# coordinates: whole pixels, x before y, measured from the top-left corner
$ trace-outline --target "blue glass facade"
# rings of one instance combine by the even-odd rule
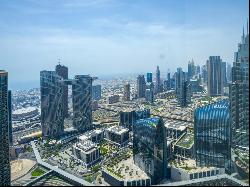
[[[148,83],[153,81],[152,78],[152,73],[147,73],[147,81]]]
[[[167,171],[167,163],[166,146],[165,129],[163,121],[161,118],[149,118],[137,120],[135,124],[133,124],[133,158],[136,165],[137,165],[151,177],[152,184],[156,184],[166,177]]]
[[[217,102],[196,109],[194,115],[194,140],[196,161],[198,166],[212,166],[221,168],[225,168],[227,172],[230,172],[231,164],[230,165],[231,155],[231,129],[229,107],[229,100],[221,100]]]

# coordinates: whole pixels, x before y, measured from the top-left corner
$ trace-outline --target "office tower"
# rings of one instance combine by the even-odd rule
[[[166,90],[170,90],[171,88],[171,74],[169,73],[167,73],[167,77],[166,86]]]
[[[152,75],[152,73],[147,73],[147,82],[153,82]]]
[[[188,65],[188,77],[189,79],[193,77],[195,74],[196,70],[194,69],[197,67],[195,67],[193,59],[192,59],[191,63],[189,60]]]
[[[238,51],[234,54],[235,57],[232,69],[232,82],[229,86],[229,95],[231,107],[232,131],[232,139],[233,147],[238,148],[249,149],[249,34],[247,31],[246,37],[243,31],[242,42],[238,46]]]
[[[41,103],[41,119],[42,133],[44,137],[55,138],[59,137],[63,132],[64,130],[64,118],[65,118],[63,106],[63,88],[64,84],[62,78],[54,71],[41,71],[40,74],[40,81]]]
[[[222,75],[223,85],[224,87],[227,83],[227,73],[226,75],[227,63],[225,62],[221,62],[221,69]]]
[[[161,86],[160,75],[160,71],[159,66],[157,66],[156,75],[155,91],[155,93],[157,93],[161,92]]]
[[[92,88],[92,98],[95,100],[100,100],[101,98],[101,85],[93,85]]]
[[[183,72],[182,69],[183,68],[177,68],[177,72],[175,73],[176,77],[175,76],[176,88],[175,86],[176,95],[178,102],[182,108],[183,107],[184,107],[191,102],[191,86],[188,80],[188,73]]]
[[[127,82],[124,86],[124,99],[123,97],[124,101],[130,101],[130,84],[128,83]]]
[[[88,75],[76,75],[74,80],[72,82],[72,89],[73,109],[73,124],[74,128],[81,132],[88,130],[92,128],[92,82],[93,78]]]
[[[207,66],[207,62],[206,64],[202,66],[202,73],[203,83],[206,84],[207,84],[208,78]]]
[[[146,101],[150,102],[151,103],[155,102],[154,101],[154,86],[152,82],[151,83],[147,83],[146,86],[146,91],[145,95]]]
[[[179,91],[179,95],[177,96],[178,100],[179,103],[181,107],[187,107],[187,105],[191,103],[191,86],[190,81],[183,81],[181,90]]]
[[[12,97],[11,90],[8,90],[8,113],[9,129],[9,141],[11,147],[13,145],[13,141],[12,128]]]
[[[120,111],[120,125],[121,125],[129,129],[130,130],[132,130],[132,126],[138,119],[142,119],[149,118],[150,116],[150,109],[144,109],[142,110],[134,110],[124,111]]]
[[[227,63],[227,71],[226,69],[227,73],[227,81],[229,84],[232,80],[232,68],[230,63]]]
[[[201,69],[199,65],[197,65],[196,68],[196,74],[200,74],[201,73]]]
[[[231,130],[229,108],[229,100],[219,100],[221,101],[197,108],[194,113],[194,137],[195,153],[196,161],[198,166],[212,166],[220,168],[224,168],[230,173],[231,166],[230,162],[231,158]]]
[[[63,108],[63,113],[65,117],[68,117],[68,85],[66,84],[64,84],[62,88],[62,92]],[[60,77],[61,75],[62,79],[67,80],[68,78],[68,68],[65,66],[59,64],[59,65],[56,66],[56,72]]]
[[[166,135],[164,124],[162,118],[149,118],[137,120],[135,124],[133,124],[133,157],[134,163],[150,176],[152,184],[156,184],[160,182],[164,178],[166,177],[167,171],[166,139]]]
[[[0,133],[1,131],[0,140],[0,185],[3,186],[10,186],[11,182],[11,178],[9,154],[9,131],[8,112],[8,74],[5,70],[0,70]]]
[[[208,92],[208,96],[219,96],[223,95],[223,85],[222,68],[222,61],[220,58],[220,56],[210,56],[208,62],[207,61],[208,67],[208,81],[207,86]]]
[[[145,80],[144,75],[139,75],[137,78],[137,97],[140,98],[144,98],[145,96],[146,87],[146,83]]]

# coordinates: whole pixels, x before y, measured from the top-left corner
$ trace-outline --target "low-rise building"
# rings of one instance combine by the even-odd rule
[[[84,163],[86,167],[90,167],[91,166],[100,160],[100,152],[99,148],[96,144],[89,140],[85,140],[87,141],[80,141],[74,144],[73,147],[73,153],[76,158],[80,160]]]
[[[99,129],[94,129],[96,130],[92,130],[85,133],[78,138],[80,140],[78,141],[83,143],[87,140],[89,140],[95,143],[98,143],[104,139],[104,131]]]
[[[176,140],[182,135],[186,133],[187,132],[187,128],[185,124],[181,121],[171,121],[173,122],[167,121],[169,122],[165,123],[166,133],[167,138],[170,138]]]
[[[109,96],[108,99],[108,104],[111,104],[119,102],[120,96],[118,95],[111,95],[113,96]]]
[[[123,146],[127,144],[129,140],[129,129],[125,128],[121,126],[114,126],[107,128],[105,131],[105,138],[112,143],[113,143],[117,145],[122,147]]]

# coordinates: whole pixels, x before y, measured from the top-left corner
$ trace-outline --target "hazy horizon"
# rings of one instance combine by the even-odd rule
[[[196,64],[203,65],[210,56],[220,56],[224,61],[232,63],[234,54],[241,39],[243,25],[246,33],[246,24],[249,12],[249,2],[245,0],[211,0],[207,1],[193,0],[167,0],[147,1],[139,0],[135,1],[129,0],[124,1],[112,0],[56,0],[52,1],[46,0],[2,0],[0,8],[0,68],[9,72],[9,82],[10,88],[31,82],[39,83],[39,71],[44,70],[54,70],[60,58],[61,63],[69,68],[69,73],[71,77],[77,74],[87,74],[98,76],[144,72],[155,72],[157,64],[163,73],[169,69],[173,72],[178,67],[182,67],[186,72],[188,61],[193,58]]]

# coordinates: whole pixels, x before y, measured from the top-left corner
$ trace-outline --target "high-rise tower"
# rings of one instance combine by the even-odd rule
[[[42,132],[43,136],[48,137],[58,137],[63,133],[64,129],[64,120],[65,116],[63,112],[63,93],[62,89],[64,84],[62,78],[54,71],[41,71],[40,74],[40,80],[41,88],[40,86],[41,96],[41,120]]]
[[[123,96],[124,101],[129,101],[130,99],[130,84],[128,83],[127,82],[124,86],[124,98]]]
[[[221,56],[210,56],[208,62],[207,60],[208,76],[208,82],[207,86],[208,92],[208,96],[219,96],[223,95],[223,84],[222,67],[222,61],[220,57]]]
[[[161,84],[160,75],[160,71],[159,66],[157,66],[156,73],[156,80],[155,89],[155,93],[159,93],[161,90]]]
[[[93,78],[88,75],[76,75],[74,80],[72,82],[72,88],[73,108],[73,126],[79,131],[83,131],[81,132],[88,130],[92,128],[92,107],[91,109],[92,103],[92,86]]]
[[[0,185],[3,186],[10,186],[11,182],[10,164],[9,155],[9,131],[8,112],[8,74],[6,71],[0,70],[0,134],[0,181]]]
[[[245,148],[249,149],[249,34],[247,29],[246,36],[243,29],[242,41],[238,46],[238,51],[234,54],[235,57],[232,69],[232,82],[229,87],[229,94],[231,107],[232,133],[233,147],[241,148],[245,149]]]
[[[140,98],[144,98],[145,96],[146,88],[146,84],[144,75],[139,75],[137,78],[137,97]]]
[[[63,111],[65,117],[69,116],[68,115],[68,85],[66,84],[64,84],[62,89]],[[60,76],[65,80],[69,79],[68,78],[68,68],[65,66],[58,64],[56,67],[56,73]]]

